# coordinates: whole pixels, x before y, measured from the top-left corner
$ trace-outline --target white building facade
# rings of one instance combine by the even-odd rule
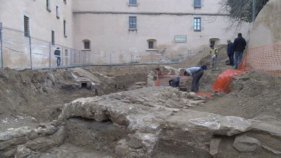
[[[231,28],[231,22],[227,14],[222,11],[221,0],[142,0],[73,0],[74,30],[74,47],[81,50],[90,51],[96,54],[102,54],[103,57],[108,58],[109,55],[118,62],[133,61],[133,62],[166,60],[177,61],[186,56],[196,53],[204,46],[209,46],[209,39],[217,39],[219,43],[225,43],[229,39],[234,39],[239,31],[244,34],[248,34],[248,26],[246,23],[242,28],[244,29]],[[91,45],[89,47],[85,47],[86,40],[86,46]]]
[[[47,51],[47,47],[42,45],[36,46],[38,42],[32,42],[32,53],[31,58],[28,54],[28,48],[24,48],[23,54],[16,58],[13,54],[11,50],[5,48],[3,59],[10,68],[16,62],[25,62],[31,59],[33,64],[41,65],[43,67],[55,65],[55,58],[53,54],[53,50],[61,46],[63,64],[68,65],[70,60],[68,48],[73,48],[79,50],[79,59],[83,55],[84,63],[95,64],[109,64],[120,63],[143,62],[177,61],[189,55],[195,54],[203,47],[209,45],[210,39],[216,39],[218,43],[226,43],[226,40],[235,38],[238,32],[248,34],[249,24],[242,25],[241,29],[231,28],[231,22],[227,13],[221,11],[221,0],[131,0],[29,0],[0,0],[0,22],[2,22],[4,28],[10,28],[23,32],[24,36],[15,38],[21,38],[30,36],[50,43],[51,50]],[[3,35],[4,47],[7,40],[4,31]],[[72,58],[78,58],[72,54]]]
[[[65,48],[73,48],[73,32],[72,25],[73,27],[72,8],[72,0],[0,0],[0,23],[2,23],[2,51],[3,65],[4,67],[19,68],[28,68],[32,67],[43,68],[48,67],[52,65],[56,65],[56,59],[54,56],[53,51],[57,48],[61,48],[61,56],[68,55],[67,49],[62,50],[62,46]]]

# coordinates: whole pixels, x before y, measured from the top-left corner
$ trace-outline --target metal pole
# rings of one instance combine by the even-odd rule
[[[110,51],[110,66],[112,64],[111,53]]]
[[[130,53],[131,55],[131,65],[133,62],[133,57],[132,53]]]
[[[131,63],[129,64],[132,66],[129,66],[129,71],[130,73],[131,71],[130,72],[131,68],[130,67],[132,67],[134,61],[133,60],[133,55],[131,51]]]
[[[29,34],[29,40],[30,54],[30,63],[31,71],[33,69],[32,58],[32,47],[31,40],[31,36]]]
[[[51,56],[52,58],[51,54],[52,50],[52,45],[53,44],[49,43],[49,69],[51,69]]]
[[[253,0],[252,7],[252,21],[254,24],[256,13],[256,0]]]
[[[0,25],[0,44],[1,48],[0,46],[1,60],[1,68],[3,69],[4,66],[3,61],[3,38],[2,29],[3,27],[1,26],[3,26],[1,22]]]
[[[75,60],[74,55],[74,51],[76,50],[70,49],[70,62],[69,66],[75,65],[74,64],[74,58]]]
[[[151,63],[153,63],[153,61],[152,52],[150,52]]]
[[[80,50],[78,56],[79,54],[79,63],[78,63],[81,67],[81,52]]]
[[[61,65],[63,68],[64,64],[64,47],[61,47],[61,55],[60,53],[61,61]]]

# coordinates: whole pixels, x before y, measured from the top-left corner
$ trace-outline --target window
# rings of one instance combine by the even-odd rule
[[[129,6],[137,6],[137,0],[129,0]]]
[[[64,20],[63,23],[63,25],[64,37],[67,38],[66,27],[66,20]]]
[[[199,17],[195,17],[194,19],[193,28],[194,26],[194,31],[196,31],[200,32],[201,30],[201,18]]]
[[[148,41],[147,39],[148,45],[148,49],[155,49],[156,47],[156,40],[154,39],[149,39]]]
[[[46,7],[47,11],[51,12],[50,4],[50,0],[46,0]]]
[[[56,6],[56,16],[58,20],[60,18],[59,11],[59,6]]]
[[[90,40],[86,40],[88,39],[84,40],[83,39],[84,50],[90,50],[91,48],[90,44]]]
[[[25,16],[24,16],[24,36],[29,37],[30,37],[30,27],[29,29],[30,26],[29,21],[29,17]]]
[[[55,31],[52,30],[51,33],[51,41],[52,45],[55,45]]]
[[[137,17],[135,16],[130,16],[129,19],[129,31],[133,31],[137,30]]]
[[[201,8],[201,0],[194,0],[194,8]]]

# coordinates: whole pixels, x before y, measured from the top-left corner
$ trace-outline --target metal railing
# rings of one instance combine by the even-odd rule
[[[9,67],[13,69],[47,69],[56,68],[77,67],[81,66],[104,65],[114,66],[115,65],[135,65],[158,64],[177,64],[183,59],[193,55],[195,53],[189,52],[185,53],[185,57],[179,56],[177,59],[171,60],[173,57],[169,57],[162,54],[164,53],[154,52],[149,52],[145,55],[140,56],[138,52],[133,50],[129,54],[127,50],[121,50],[112,52],[108,52],[100,50],[84,51],[75,49],[65,46],[58,44],[51,44],[51,42],[32,37],[33,36],[25,36],[24,32],[10,28],[2,27],[2,24],[0,22],[0,56],[1,58],[0,63],[1,68]]]

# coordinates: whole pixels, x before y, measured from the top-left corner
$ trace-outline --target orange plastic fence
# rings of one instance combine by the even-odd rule
[[[161,84],[159,77],[156,81],[155,79],[155,86],[159,87],[161,85],[160,82]]]
[[[229,69],[220,74],[215,82],[212,87],[212,89],[214,92],[223,93],[229,93],[230,91],[230,85],[234,76],[240,75],[244,73],[246,71],[240,70]]]
[[[212,97],[212,93],[208,92],[200,92],[196,93],[198,96],[205,97],[209,99],[210,99],[214,98]]]
[[[239,65],[239,70],[232,70],[230,69],[225,71],[221,74],[218,77],[216,81],[213,85],[212,90],[215,92],[223,93],[227,93],[230,92],[230,85],[232,80],[234,76],[240,75],[249,70],[251,70],[268,73],[275,76],[281,76],[281,43],[274,43],[276,44],[262,46],[260,47],[250,48],[247,53],[244,57],[242,62],[240,66]]]
[[[215,82],[212,87],[213,92],[222,93],[229,93],[231,91],[230,88],[230,87],[233,77],[244,74],[246,72],[249,70],[248,63],[248,54],[246,54],[243,58],[243,59],[240,65],[238,70],[234,69],[230,69],[226,70],[218,76],[217,80]]]
[[[262,46],[249,49],[247,55],[247,65],[252,69],[256,71],[264,72],[269,73],[272,75],[279,76],[281,76],[281,43],[274,43],[276,44]]]
[[[250,70],[251,70],[268,73],[275,76],[281,76],[281,43],[274,43],[276,44],[262,46],[248,49],[248,50],[241,63],[238,70],[229,69],[220,74],[215,82],[212,87],[213,92],[224,93],[229,93],[230,91],[230,85],[234,76],[237,76],[242,74]],[[199,94],[197,95],[210,97],[209,93],[197,93]],[[160,85],[160,80],[156,81],[156,85]]]
[[[169,75],[160,73],[160,74],[157,75],[157,78],[154,83],[154,86],[158,87],[161,86],[169,86],[169,80],[176,77],[176,75]]]

